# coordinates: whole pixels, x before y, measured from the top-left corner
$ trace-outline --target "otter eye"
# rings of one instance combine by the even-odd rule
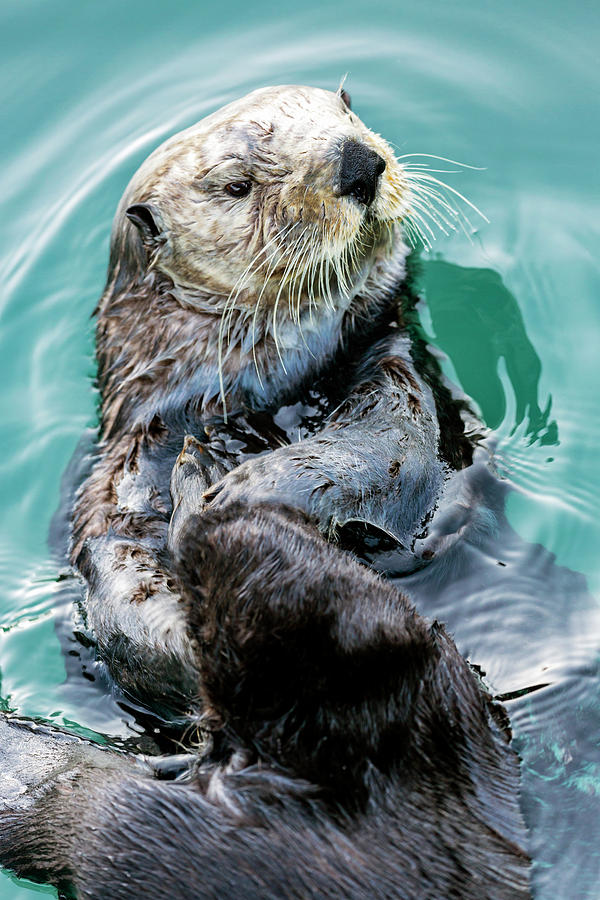
[[[225,190],[232,196],[237,198],[246,196],[250,192],[252,185],[251,181],[245,180],[246,181],[233,182],[226,185]]]

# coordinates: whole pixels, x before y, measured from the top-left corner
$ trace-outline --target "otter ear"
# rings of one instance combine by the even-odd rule
[[[152,205],[145,203],[130,205],[126,211],[126,215],[131,222],[136,226],[145,245],[152,243],[161,232],[161,229],[157,223],[158,219],[158,211]]]
[[[146,275],[149,262],[153,257],[160,244],[160,237],[163,231],[160,214],[157,208],[147,203],[136,203],[125,209],[125,215],[136,228],[130,228],[125,224],[120,209],[114,226],[111,238],[110,257],[105,290],[97,310],[105,310],[118,299],[122,292],[131,290],[132,286]]]

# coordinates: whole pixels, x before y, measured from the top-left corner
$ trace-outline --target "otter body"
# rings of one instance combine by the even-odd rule
[[[71,561],[86,581],[86,618],[113,677],[131,694],[186,709],[194,693],[198,673],[172,564],[170,473],[187,434],[197,438],[210,453],[209,494],[195,497],[198,511],[208,504],[223,509],[231,502],[282,502],[303,510],[331,538],[343,524],[357,520],[380,529],[410,556],[414,540],[432,516],[452,472],[471,460],[457,405],[417,368],[397,297],[405,278],[406,249],[401,233],[414,199],[409,179],[386,143],[360,123],[341,95],[309,88],[283,87],[254,92],[170,140],[148,158],[128,187],[115,218],[107,287],[98,307],[97,348],[102,409],[97,461],[75,502]],[[316,382],[324,386],[320,411],[300,442],[276,425],[279,407],[303,402]],[[229,444],[224,453],[210,437],[237,419],[247,424],[260,413],[263,424],[254,426],[255,454],[270,453],[252,461]],[[448,434],[439,433],[440,397],[445,428],[456,440],[450,454]]]
[[[331,542],[357,523],[393,544],[395,563],[410,572],[448,542],[447,518],[433,527],[446,502],[465,531],[461,470],[472,462],[473,444],[466,436],[461,407],[442,384],[438,367],[411,328],[403,233],[420,202],[416,189],[385,143],[352,114],[346,95],[291,86],[255,92],[170,140],[143,165],[126,190],[115,220],[107,287],[98,307],[98,378],[102,401],[100,433],[94,465],[77,496],[73,517],[71,560],[86,582],[85,610],[102,658],[121,687],[153,706],[182,708],[203,731],[204,745],[181,759],[140,759],[0,718],[0,862],[23,876],[52,883],[76,898],[234,897],[247,900],[315,897],[394,900],[527,900],[529,866],[518,802],[518,761],[510,746],[506,720],[441,626],[422,619],[402,594]]]
[[[254,900],[321,898],[399,900],[527,900],[529,861],[523,849],[524,831],[518,808],[518,760],[509,746],[505,719],[440,625],[427,623],[395,588],[325,541],[304,515],[286,507],[231,504],[228,510],[191,515],[181,522],[175,564],[198,652],[199,686],[211,746],[203,758],[145,759],[118,754],[54,732],[0,719],[0,862],[23,876],[53,883],[76,898],[234,898]],[[174,477],[175,495],[203,474],[191,441]]]

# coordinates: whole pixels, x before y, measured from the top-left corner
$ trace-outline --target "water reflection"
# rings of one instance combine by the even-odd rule
[[[558,424],[550,418],[552,400],[549,396],[541,409],[539,398],[541,361],[525,330],[522,314],[515,298],[503,283],[499,274],[491,269],[462,267],[438,258],[424,263],[422,269],[422,285],[425,293],[437,344],[452,360],[464,391],[477,402],[485,422],[492,429],[499,427],[505,419],[507,403],[498,368],[499,361],[503,359],[517,401],[513,431],[527,418],[525,433],[531,443],[538,440],[541,445],[558,444]]]

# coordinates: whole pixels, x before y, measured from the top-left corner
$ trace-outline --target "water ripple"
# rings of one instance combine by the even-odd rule
[[[441,239],[423,259],[427,333],[447,357],[444,370],[469,393],[497,437],[499,471],[513,489],[495,544],[474,550],[459,578],[418,596],[422,612],[446,620],[464,654],[485,668],[492,689],[509,694],[543,682],[547,687],[507,702],[524,764],[524,802],[536,858],[535,895],[543,900],[595,900],[600,869],[585,834],[598,815],[600,772],[597,696],[599,607],[589,589],[600,591],[598,445],[600,441],[598,335],[600,331],[599,205],[590,185],[600,137],[595,109],[599,82],[592,7],[510,2],[508,7],[477,3],[412,5],[376,1],[337,8],[313,4],[283,12],[263,1],[229,10],[175,0],[169,5],[133,0],[127,4],[19,3],[7,0],[0,15],[6,50],[0,61],[6,124],[0,180],[5,213],[0,222],[0,360],[4,384],[0,399],[2,516],[0,634],[2,696],[22,711],[124,737],[138,726],[96,682],[67,678],[51,612],[61,596],[46,543],[49,520],[58,503],[60,477],[84,428],[95,420],[92,308],[103,287],[111,219],[126,182],[145,156],[163,139],[233,98],[267,83],[308,83],[335,88],[346,71],[355,109],[403,153],[430,152],[487,168],[450,177],[490,217],[491,225],[474,233],[472,245],[461,236]],[[31,894],[0,876],[1,891],[11,899]]]

